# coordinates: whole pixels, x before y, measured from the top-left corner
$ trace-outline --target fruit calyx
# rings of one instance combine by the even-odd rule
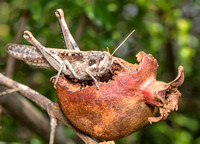
[[[184,70],[182,66],[179,66],[178,69],[178,74],[176,78],[172,81],[168,83],[163,82],[159,81],[155,81],[150,84],[144,88],[143,89],[143,96],[147,103],[153,106],[155,106],[159,107],[160,115],[159,117],[149,117],[148,119],[150,123],[155,122],[166,119],[171,111],[178,110],[178,101],[181,95],[182,94],[178,91],[178,87],[181,86],[184,81]]]

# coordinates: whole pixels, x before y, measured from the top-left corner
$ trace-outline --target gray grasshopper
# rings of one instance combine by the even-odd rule
[[[116,58],[112,56],[109,52],[105,51],[81,51],[72,36],[69,30],[64,18],[64,14],[62,10],[58,9],[55,13],[60,25],[62,32],[65,44],[66,49],[61,49],[47,48],[45,47],[35,39],[31,32],[27,31],[24,32],[24,38],[34,46],[21,45],[17,44],[7,44],[6,48],[8,53],[14,57],[18,59],[24,60],[28,64],[34,66],[46,68],[52,68],[59,72],[54,78],[56,78],[54,85],[54,87],[61,73],[65,75],[69,76],[69,78],[74,78],[80,80],[93,80],[98,90],[99,89],[97,81],[95,77],[101,77],[105,74],[108,73],[114,61],[118,61],[119,64],[124,67]],[[122,43],[134,32],[133,30],[126,39]],[[121,46],[120,44],[116,50]]]

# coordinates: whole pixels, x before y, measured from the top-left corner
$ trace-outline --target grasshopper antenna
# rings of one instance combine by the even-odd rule
[[[109,59],[109,53],[110,55],[109,51],[109,48],[107,46],[108,57]]]
[[[114,51],[111,55],[112,57],[114,54],[125,42],[132,34],[132,33],[136,31],[134,29],[122,42]]]

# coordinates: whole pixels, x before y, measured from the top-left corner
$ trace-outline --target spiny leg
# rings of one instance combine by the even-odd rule
[[[55,70],[59,71],[60,68],[63,63],[64,63],[62,59],[55,54],[47,50],[48,49],[41,44],[40,45],[40,41],[39,43],[32,34],[31,32],[27,31],[25,31],[24,34],[24,38],[30,43],[37,48],[48,62]]]
[[[56,84],[61,73],[63,70],[65,73],[66,69],[66,65],[67,67],[71,73],[74,77],[74,78],[79,79],[80,79],[77,75],[76,73],[69,62],[70,61],[65,60],[64,61],[63,66],[62,64],[59,70],[57,75],[52,77],[51,77],[50,81],[51,80],[55,78],[56,79],[54,83],[54,88],[56,88]]]
[[[113,58],[112,63],[113,65],[114,61],[117,61],[121,67],[125,68],[126,69],[132,69],[130,68],[129,68],[123,65],[117,58]]]
[[[27,31],[25,31],[24,34],[24,38],[30,43],[38,49],[39,49],[41,53],[48,62],[54,69],[58,71],[58,73],[56,77],[56,82],[55,80],[54,86],[54,88],[59,77],[61,72],[65,73],[66,69],[66,67],[62,59],[56,55],[52,53],[49,51],[35,39],[31,32]]]
[[[62,9],[57,9],[57,12],[56,10],[55,14],[58,19],[58,21],[60,25],[62,32],[66,48],[68,49],[72,49],[80,51],[80,50],[73,37],[70,32],[66,22],[64,18],[64,13]]]
[[[50,81],[51,80],[54,78],[55,78],[54,87],[55,88],[56,88],[56,84],[60,75],[62,70],[64,66],[64,65],[65,64],[61,65],[60,69],[57,74],[56,76],[51,77]]]
[[[86,69],[86,73],[92,78],[95,84],[97,89],[99,90],[98,82],[97,81],[91,73],[92,73],[90,70]]]
[[[61,9],[57,9],[57,12],[56,10],[55,14],[58,19],[58,21],[60,26],[64,41],[65,45],[65,48],[70,50],[71,48],[73,50],[74,49],[70,41],[70,40],[65,33],[66,31],[62,22],[62,20],[64,16],[64,14],[62,10]],[[69,32],[68,27],[67,28],[68,31],[66,32]]]
[[[67,67],[74,77],[74,78],[79,79],[79,78],[72,67],[68,60],[64,60],[63,62],[64,62],[61,66],[59,70],[57,75],[52,77],[51,77],[50,81],[54,79],[55,78],[56,79],[54,83],[54,88],[56,88],[56,84],[61,73],[63,70],[63,74],[66,70],[66,65]]]
[[[64,62],[67,67],[70,71],[74,77],[74,78],[79,79],[79,78],[72,67],[68,60],[64,60]]]

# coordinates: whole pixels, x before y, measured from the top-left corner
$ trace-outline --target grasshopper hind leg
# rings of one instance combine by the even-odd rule
[[[64,17],[64,13],[62,9],[57,9],[55,13],[56,16],[58,20],[62,33],[64,39],[65,45],[67,49],[73,49],[79,51],[80,51],[80,50],[73,37],[70,32]]]
[[[79,79],[80,79],[77,75],[73,68],[72,67],[68,60],[64,60],[64,62],[67,67],[72,74],[74,78]]]

